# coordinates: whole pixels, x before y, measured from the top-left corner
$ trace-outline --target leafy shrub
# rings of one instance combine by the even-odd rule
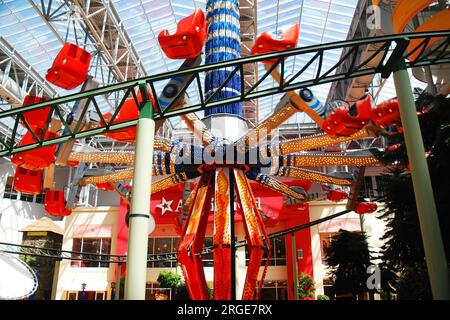
[[[299,276],[297,281],[298,285],[297,284],[298,292],[298,296],[300,299],[309,298],[313,298],[315,294],[315,282],[313,278],[307,274],[306,274],[302,272]]]
[[[182,276],[173,273],[169,271],[161,271],[157,279],[158,282],[162,288],[176,288],[180,285],[181,277]]]

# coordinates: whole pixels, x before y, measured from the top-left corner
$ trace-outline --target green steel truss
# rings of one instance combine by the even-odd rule
[[[163,110],[157,100],[153,119],[165,119],[222,105],[233,102],[244,101],[326,83],[373,74],[381,73],[383,77],[388,77],[392,71],[392,62],[403,57],[408,68],[438,64],[450,63],[450,31],[434,31],[436,32],[412,33],[343,41],[287,50],[184,69],[145,77],[74,94],[35,104],[16,108],[0,112],[0,121],[12,118],[14,124],[9,135],[0,140],[0,156],[5,156],[50,145],[64,143],[74,139],[84,138],[136,125],[137,119],[119,123],[114,122],[126,99],[132,97],[137,104],[137,90],[144,90],[146,84],[155,98],[161,94],[155,88],[158,83],[163,84],[173,77],[189,75],[189,80],[184,89],[188,88],[195,81],[199,96],[199,102],[179,109],[168,106]],[[80,125],[70,126],[66,119],[62,104],[69,104],[81,99],[89,99],[81,113],[81,119],[90,111],[98,114],[100,120],[98,126],[85,129]],[[232,69],[228,78],[208,99],[204,99],[201,75],[225,67]],[[50,106],[52,111],[47,119],[42,135],[38,137],[29,127],[22,115],[26,112],[42,108]],[[246,89],[243,76],[246,65],[260,62],[276,58],[276,63],[252,86]],[[234,74],[241,74],[241,96],[212,101]],[[112,94],[118,97],[114,113],[110,121],[104,121],[97,102],[104,94]],[[17,130],[21,125],[19,120],[22,120],[26,129],[30,130],[37,142],[19,147],[16,141]],[[265,89],[259,90],[259,86],[277,66],[281,67],[281,84]],[[60,120],[65,133],[53,139],[44,139],[52,119]],[[294,74],[287,76],[284,71],[285,59],[296,56],[297,61],[307,61],[301,69],[294,70]],[[323,66],[324,56],[347,47],[347,51],[334,66]],[[374,44],[377,48],[366,61],[358,61],[359,51],[369,44]],[[315,74],[312,79],[302,80],[302,76],[311,65],[315,65]],[[418,45],[407,53],[408,45],[412,39],[419,39]],[[348,59],[352,60],[347,70],[339,71],[339,67]],[[369,65],[380,53],[383,57],[375,67]],[[421,52],[415,61],[408,61],[408,56],[415,52]],[[430,48],[426,46],[436,37],[440,40]],[[183,94],[183,89],[179,94]]]

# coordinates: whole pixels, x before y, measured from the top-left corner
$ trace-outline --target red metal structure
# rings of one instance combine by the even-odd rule
[[[202,251],[206,230],[211,201],[213,195],[212,174],[211,172],[206,176],[203,175],[197,186],[195,193],[195,200],[192,206],[180,239],[178,247],[178,258],[181,266],[188,291],[191,299],[196,300],[205,300],[209,299],[208,290],[204,273],[202,259],[199,255]]]
[[[158,36],[158,41],[161,48],[167,56],[172,59],[192,59],[201,54],[207,35],[207,22],[203,12],[201,9],[197,9],[194,13],[178,22],[176,34],[170,35],[168,30],[161,31]]]
[[[230,179],[234,180],[236,184],[234,190],[237,195],[237,201],[241,209],[242,221],[244,228],[250,256],[243,292],[242,299],[247,300],[256,299],[260,291],[263,281],[259,281],[259,291],[257,289],[259,271],[264,252],[265,246],[270,255],[270,242],[264,243],[263,237],[268,239],[262,218],[258,211],[258,208],[249,183],[242,170],[222,167],[205,170],[195,190],[195,199],[184,227],[178,248],[178,257],[191,299],[198,300],[207,300],[209,297],[204,273],[202,260],[198,253],[202,251],[211,203],[211,199],[214,195],[215,203],[215,209],[213,218],[214,228],[213,242],[214,276],[214,300],[232,300],[231,279],[231,225],[236,222],[232,220],[230,212]],[[269,261],[268,255],[266,264],[260,280],[264,279]]]
[[[57,145],[53,145],[44,147],[27,151],[25,151],[12,155],[11,162],[17,165],[27,169],[34,170],[42,169],[47,167],[54,162],[54,157]],[[33,137],[32,133],[28,131],[24,136],[20,142],[19,146],[31,144],[36,143],[36,139]],[[46,140],[55,138],[58,136],[55,132],[47,131],[45,135]],[[35,134],[40,138],[43,134],[43,130],[39,128],[35,128]]]
[[[42,180],[43,174],[42,170],[28,170],[24,168],[20,167],[16,167],[14,178],[14,189],[22,193],[26,194],[30,194],[34,195],[42,193]]]
[[[60,217],[65,216],[69,216],[73,210],[66,208],[66,201],[64,196],[64,192],[61,190],[48,190],[45,192],[44,203],[44,207],[47,213],[51,215]]]
[[[80,85],[86,80],[91,59],[91,54],[72,43],[65,43],[63,47],[55,59],[51,68],[47,71],[46,80],[59,87],[68,90],[74,89]]]
[[[299,33],[299,23],[295,22],[293,25],[281,31],[281,37],[275,37],[271,32],[265,32],[258,36],[252,48],[251,53],[253,55],[261,54],[276,51],[280,51],[290,49],[295,47],[298,41]],[[269,60],[263,62],[265,63],[272,63],[276,61],[276,59]]]
[[[366,125],[368,124],[371,119],[372,113],[371,103],[371,99],[368,94],[366,97],[356,103],[352,108],[356,111],[356,115],[351,115],[346,108],[340,108],[333,111],[327,118],[323,123],[322,127],[323,131],[332,137],[349,136],[357,132]]]
[[[261,216],[258,212],[257,207],[251,186],[242,170],[233,169],[234,177],[236,184],[236,193],[243,212],[243,224],[248,245],[249,256],[250,255],[247,272],[244,285],[242,300],[257,300],[261,291],[267,269],[269,265],[271,247],[267,233]],[[266,240],[266,246],[268,254],[261,278],[258,284],[258,277],[264,253],[264,245],[263,236]],[[258,289],[256,293],[257,283]]]

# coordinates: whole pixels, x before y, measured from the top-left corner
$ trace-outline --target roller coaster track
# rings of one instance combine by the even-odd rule
[[[69,95],[43,102],[11,109],[0,112],[0,122],[11,117],[14,123],[11,134],[0,141],[0,156],[7,156],[12,154],[45,146],[64,143],[74,139],[84,138],[105,133],[113,130],[126,128],[136,125],[137,119],[119,123],[114,122],[126,99],[131,96],[138,104],[136,89],[143,91],[150,87],[153,96],[160,96],[155,88],[157,83],[164,83],[175,76],[192,75],[191,81],[185,85],[185,89],[195,82],[201,100],[183,108],[171,105],[163,109],[156,101],[154,116],[155,120],[168,118],[199,111],[233,102],[243,101],[350,78],[379,73],[386,78],[391,74],[393,62],[399,59],[405,59],[408,68],[430,65],[450,63],[450,53],[448,49],[450,42],[450,31],[434,31],[428,32],[393,35],[329,43],[253,56],[190,68],[141,78]],[[240,96],[211,101],[236,73],[243,75],[245,65],[256,63],[272,59],[277,60],[253,86],[246,88],[242,79]],[[28,125],[23,116],[25,112],[35,110],[50,105],[51,111],[41,137],[33,133],[36,143],[19,146],[15,140],[20,121],[29,129]],[[78,126],[71,129],[66,120],[61,105],[71,103],[84,98],[88,100],[82,112],[83,117],[91,110],[99,115],[100,120],[97,124],[86,127]],[[204,98],[200,74],[227,67],[232,72],[224,82],[208,99]],[[118,93],[122,98],[110,121],[104,121],[96,100],[106,93]],[[287,76],[284,71],[285,58],[294,57],[308,62],[299,70],[294,70],[294,74]],[[45,135],[53,118],[60,121],[67,132],[55,138],[45,139]],[[259,85],[279,66],[281,77],[280,83],[270,88],[258,90]],[[323,56],[348,47],[348,51],[333,67],[323,65]],[[378,49],[365,61],[357,61],[358,49],[369,44],[375,45]],[[305,80],[302,77],[309,68],[317,64],[314,78]],[[379,53],[384,56],[375,67],[369,67],[370,63]],[[347,70],[336,71],[348,59],[352,60]],[[428,43],[433,43],[436,38],[440,39],[429,49]],[[413,54],[418,57],[412,61],[407,58]],[[414,49],[408,45],[415,43]],[[178,95],[184,94],[182,89]]]

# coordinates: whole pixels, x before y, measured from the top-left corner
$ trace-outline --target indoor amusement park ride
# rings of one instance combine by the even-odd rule
[[[242,299],[256,299],[270,261],[268,256],[262,274],[258,277],[265,247],[271,247],[265,228],[265,222],[257,208],[249,180],[253,180],[300,203],[324,199],[338,201],[350,198],[347,208],[361,214],[375,212],[376,204],[357,201],[350,191],[359,179],[348,172],[323,173],[309,168],[328,166],[353,166],[360,167],[380,165],[370,149],[331,153],[315,151],[323,147],[379,135],[392,127],[401,130],[398,104],[395,99],[373,106],[369,94],[351,106],[330,110],[321,103],[307,86],[381,72],[389,76],[392,59],[413,57],[406,62],[408,67],[450,62],[446,50],[449,44],[449,32],[431,32],[419,34],[396,35],[295,49],[299,36],[299,24],[295,23],[277,36],[266,32],[257,37],[251,52],[255,56],[240,58],[239,12],[236,1],[221,1],[223,7],[215,8],[216,1],[208,2],[206,18],[201,8],[179,22],[176,33],[172,35],[165,31],[159,33],[158,42],[168,58],[185,60],[179,70],[100,88],[88,73],[91,54],[74,44],[65,43],[45,78],[58,87],[70,90],[82,85],[81,92],[51,100],[29,95],[25,99],[22,107],[1,112],[0,118],[12,117],[15,122],[10,142],[2,141],[1,156],[12,155],[11,162],[17,165],[14,186],[20,192],[30,194],[45,193],[45,210],[53,216],[66,216],[71,214],[82,186],[93,183],[100,189],[117,191],[125,201],[129,201],[131,187],[125,183],[133,177],[134,152],[100,152],[76,143],[76,139],[102,134],[116,141],[135,142],[137,120],[141,106],[151,101],[157,132],[165,119],[179,115],[201,143],[193,144],[159,138],[154,139],[152,175],[164,177],[151,185],[152,194],[197,178],[195,188],[187,200],[190,204],[189,215],[184,225],[177,252],[191,299],[209,299],[201,256],[212,197],[215,203],[213,244],[214,268],[214,299],[231,299],[231,260],[233,249],[234,209],[232,204],[236,201],[242,212],[242,219],[250,255]],[[267,142],[265,138],[297,112],[305,112],[324,133],[276,143]],[[242,116],[242,101],[284,92],[273,114],[254,128],[249,128]],[[64,190],[55,190],[53,179],[55,166],[76,166],[66,199]],[[367,66],[370,60],[359,62],[355,58],[359,47],[370,43],[378,43],[380,49],[374,53],[384,55],[382,61],[374,69]],[[243,77],[245,64],[264,63],[267,71],[251,89],[245,91]],[[301,70],[287,78],[284,68],[286,58],[309,53],[316,54]],[[113,113],[101,114],[96,98],[117,91],[121,96]],[[131,168],[92,176],[86,173],[90,163],[125,164]],[[325,53],[336,48],[348,48],[348,53],[332,68],[325,70],[321,63]],[[300,75],[315,61],[319,66],[315,80],[300,81]],[[191,104],[185,90],[193,84],[197,86],[200,102]],[[333,73],[345,59],[354,59],[350,69],[341,74]],[[269,75],[276,81],[275,88],[255,90]],[[298,187],[288,187],[278,177],[298,178]],[[65,115],[59,105],[73,101],[73,110]],[[14,143],[19,126],[27,129],[19,143]],[[159,95],[154,84],[160,81],[166,83]],[[194,112],[205,111],[205,119],[201,120]],[[203,47],[207,63],[201,65]],[[397,45],[388,58],[388,51],[392,44]],[[200,74],[204,74],[204,93],[202,89]]]

